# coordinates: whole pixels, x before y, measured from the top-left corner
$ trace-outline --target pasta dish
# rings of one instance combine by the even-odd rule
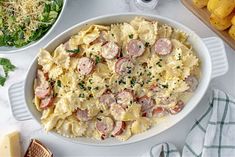
[[[53,52],[49,52],[45,49],[41,49],[38,57],[38,69],[34,84],[34,102],[36,109],[42,113],[41,122],[46,131],[54,131],[64,136],[72,138],[79,137],[86,137],[101,140],[111,137],[124,141],[128,139],[132,136],[143,132],[158,124],[159,120],[171,115],[173,116],[182,110],[193,92],[196,90],[200,76],[200,62],[187,39],[187,34],[166,24],[155,21],[150,21],[141,17],[137,17],[126,23],[118,23],[107,25],[91,25],[81,30],[67,41],[59,45]]]

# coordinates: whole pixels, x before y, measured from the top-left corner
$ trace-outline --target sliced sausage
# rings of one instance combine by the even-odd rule
[[[121,117],[124,112],[125,114],[125,110],[121,105],[117,104],[112,104],[110,108],[110,112],[112,116],[113,116],[115,120],[121,120],[122,117]]]
[[[111,134],[113,135],[111,136],[116,136],[122,134],[126,127],[126,123],[123,121],[116,121],[115,127],[114,128]]]
[[[138,100],[138,102],[141,106],[141,111],[144,112],[145,112],[152,108],[155,104],[153,100],[154,99],[152,99],[149,97],[145,95],[145,96],[140,97]]]
[[[36,96],[41,99],[42,99],[51,94],[51,87],[48,81],[45,81],[39,84],[41,85],[37,86],[36,85],[35,91],[34,91]]]
[[[115,64],[115,72],[120,75],[128,74],[132,73],[132,71],[134,67],[134,65],[130,59],[126,58],[120,58]]]
[[[53,105],[54,98],[52,93],[51,95],[44,97],[46,98],[41,99],[40,106],[41,109],[45,109]]]
[[[145,47],[142,41],[134,39],[132,41],[131,39],[127,45],[127,51],[130,56],[135,57],[141,56],[144,52],[145,51]]]
[[[94,67],[94,61],[91,59],[87,57],[82,57],[78,62],[77,68],[78,72],[82,75],[87,75],[91,73]]]
[[[169,112],[172,114],[176,114],[180,112],[184,107],[185,105],[183,101],[181,100],[179,100],[174,107],[169,108]]]
[[[116,100],[113,94],[111,93],[106,93],[102,95],[99,99],[100,103],[104,104],[110,107],[112,103],[113,104],[116,103]]]
[[[189,90],[188,88],[187,92],[191,92],[195,91],[198,85],[198,81],[196,77],[191,75],[189,76],[185,79],[185,80],[189,87]]]
[[[110,133],[113,129],[114,128],[114,124],[113,120],[109,117],[101,117],[103,118],[99,118],[96,123],[96,129],[102,134],[106,135]]]
[[[104,57],[106,59],[112,59],[118,56],[119,52],[119,47],[115,42],[111,41],[108,42],[102,46],[101,54],[103,58]]]
[[[153,109],[152,114],[153,117],[158,117],[159,118],[165,116],[167,113],[166,109],[162,107],[157,107]]]
[[[172,51],[172,44],[170,40],[166,38],[161,38],[157,40],[154,46],[154,52],[160,55],[166,55],[171,53]]]
[[[122,90],[124,91],[119,92],[116,96],[117,103],[123,105],[121,106],[125,107],[129,104],[132,104],[134,100],[134,98],[133,93],[127,90]]]
[[[78,120],[83,121],[87,121],[91,119],[92,118],[88,116],[88,110],[86,109],[84,110],[78,109],[76,113],[76,116]]]

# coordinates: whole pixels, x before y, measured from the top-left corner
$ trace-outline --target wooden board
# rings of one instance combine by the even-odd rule
[[[234,40],[230,37],[228,33],[228,29],[223,31],[220,31],[216,29],[211,25],[209,20],[210,14],[210,13],[207,9],[206,7],[205,7],[201,9],[197,8],[193,3],[192,0],[181,0],[181,1],[186,8],[187,8],[202,21],[211,29],[226,42],[229,46],[235,50],[235,40]]]

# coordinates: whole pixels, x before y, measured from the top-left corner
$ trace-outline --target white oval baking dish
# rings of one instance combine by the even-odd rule
[[[28,44],[24,46],[19,48],[13,47],[0,47],[0,54],[10,54],[18,52],[34,46],[35,45],[39,43],[48,37],[59,22],[61,18],[63,13],[64,13],[65,8],[67,4],[67,0],[63,0],[63,5],[60,13],[56,20],[49,30],[39,39],[37,41],[33,41]]]
[[[132,143],[146,139],[158,134],[168,129],[177,123],[185,117],[194,109],[201,99],[206,91],[211,80],[212,79],[226,73],[228,69],[228,64],[226,55],[223,43],[221,39],[214,37],[202,39],[194,32],[185,26],[177,22],[167,18],[159,16],[153,15],[130,13],[122,13],[124,14],[119,14],[103,16],[98,17],[85,21],[74,26],[65,31],[59,35],[53,40],[44,47],[49,51],[51,51],[56,48],[59,44],[64,42],[68,40],[70,36],[74,35],[76,33],[85,26],[92,24],[108,24],[120,22],[126,22],[132,19],[137,16],[141,16],[147,19],[152,20],[157,20],[161,22],[161,23],[165,23],[184,31],[189,34],[189,40],[198,56],[201,62],[201,70],[202,74],[199,83],[198,87],[190,100],[182,111],[176,115],[168,117],[164,122],[159,124],[145,132],[139,134],[132,137],[128,140],[123,142],[117,140],[113,138],[108,139],[103,141],[99,141],[86,138],[78,138],[72,139],[60,136],[57,133],[51,132],[55,135],[63,139],[76,143],[100,146],[107,146],[120,145]],[[9,89],[9,101],[11,105],[13,115],[16,119],[20,121],[29,119],[34,118],[39,124],[40,122],[41,113],[37,111],[32,102],[33,96],[33,81],[35,77],[37,66],[37,58],[35,58],[32,64],[28,70],[26,78],[23,82],[16,83],[12,85]]]

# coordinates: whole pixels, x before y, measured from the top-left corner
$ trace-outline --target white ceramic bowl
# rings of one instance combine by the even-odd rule
[[[0,54],[10,54],[18,52],[24,50],[33,46],[39,43],[43,40],[47,38],[46,37],[50,34],[51,34],[51,33],[60,20],[65,9],[67,2],[67,0],[63,0],[63,5],[60,13],[56,20],[48,31],[39,39],[35,41],[33,41],[26,45],[22,47],[16,48],[18,47],[6,47],[4,46],[0,47]]]
[[[195,33],[191,30],[185,26],[177,22],[170,19],[159,16],[142,14],[129,13],[125,14],[119,14],[97,17],[78,24],[68,29],[59,35],[44,47],[49,51],[53,51],[59,44],[64,42],[68,40],[72,35],[76,34],[79,30],[85,26],[92,24],[108,24],[120,22],[127,22],[137,16],[141,16],[147,19],[152,20],[157,20],[163,23],[168,24],[185,32],[189,34],[189,40],[198,56],[201,62],[201,76],[198,87],[189,101],[185,107],[181,112],[176,115],[168,117],[164,122],[157,125],[153,127],[147,131],[137,135],[135,135],[128,140],[123,142],[117,140],[113,138],[101,141],[94,140],[86,138],[77,138],[73,139],[67,138],[61,136],[56,133],[52,133],[59,137],[72,142],[91,145],[102,146],[109,146],[127,144],[143,140],[149,138],[162,132],[171,127],[177,123],[185,117],[194,109],[201,99],[206,91],[211,79],[218,76],[223,75],[228,69],[228,65],[223,43],[219,38],[214,37],[210,38],[202,39]],[[24,82],[17,83],[12,85],[9,89],[9,97],[10,103],[12,107],[12,111],[14,116],[17,120],[26,120],[31,118],[35,119],[39,124],[41,115],[36,109],[32,102],[33,96],[33,81],[35,77],[37,66],[37,58],[35,58],[27,73],[26,78]]]

